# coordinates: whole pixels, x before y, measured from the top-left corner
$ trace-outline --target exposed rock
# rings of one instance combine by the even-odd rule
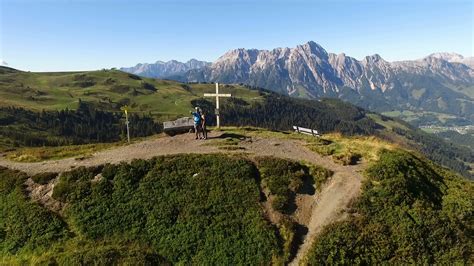
[[[64,205],[62,202],[55,200],[52,196],[53,190],[55,185],[58,180],[58,177],[43,185],[36,183],[30,178],[28,178],[25,183],[26,187],[26,191],[28,192],[29,196],[33,201],[37,202],[42,205],[46,208],[54,212],[61,214],[62,209]]]
[[[133,67],[124,67],[119,69],[122,71],[142,76],[154,78],[162,78],[176,75],[176,77],[192,69],[198,69],[208,65],[210,65],[210,63],[204,61],[200,61],[195,59],[192,59],[184,63],[175,60],[167,61],[169,62],[158,61],[155,63],[150,64],[146,63],[143,64],[141,63]]]
[[[463,93],[474,85],[474,69],[468,66],[473,62],[473,58],[465,58],[460,55],[444,53],[433,54],[420,60],[392,62],[385,61],[379,54],[367,56],[360,61],[346,55],[329,53],[317,43],[311,41],[293,48],[278,48],[271,50],[243,49],[235,49],[226,53],[210,65],[188,71],[179,79],[183,81],[201,82],[242,83],[275,91],[280,93],[298,97],[314,98],[321,97],[335,97],[344,99],[363,107],[378,111],[387,111],[397,109],[406,109],[448,113],[474,121],[474,99],[470,98],[469,93]],[[446,104],[439,105],[440,101]],[[452,88],[462,88],[457,90]]]

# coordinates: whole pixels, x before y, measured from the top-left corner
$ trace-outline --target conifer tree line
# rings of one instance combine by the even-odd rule
[[[124,121],[123,114],[118,112],[110,112],[98,110],[88,103],[80,101],[77,109],[73,110],[47,111],[35,112],[21,108],[12,107],[0,108],[0,136],[10,140],[14,146],[54,146],[93,143],[118,141],[126,137],[126,131]],[[160,124],[155,122],[150,116],[142,116],[132,113],[129,118],[132,137],[141,137],[150,135],[161,132],[161,128]]]
[[[319,101],[290,98],[290,97],[273,94],[261,94],[262,100],[249,103],[239,98],[229,98],[225,100],[220,109],[223,124],[229,126],[252,126],[276,130],[292,130],[292,126],[297,126],[315,129],[322,133],[333,132],[339,132],[345,135],[380,135],[378,129],[384,129],[367,116],[367,112],[363,109],[335,99],[323,99]],[[44,111],[36,112],[16,107],[6,107],[0,108],[0,144],[7,146],[55,146],[107,142],[112,142],[126,139],[126,128],[123,113],[119,112],[110,112],[97,109],[90,103],[80,101],[77,110]],[[395,128],[391,130],[398,135],[401,135],[414,142],[413,148],[424,154],[429,158],[471,178],[470,167],[467,162],[474,162],[474,155],[469,149],[458,146],[416,129],[406,123],[402,123],[410,130]],[[162,124],[154,120],[151,115],[138,115],[132,112],[129,117],[131,133],[131,137],[142,137],[162,132]],[[215,106],[214,102],[201,98],[191,101],[192,106],[199,106],[206,114],[206,120],[209,126],[215,125]]]
[[[372,120],[366,116],[365,110],[338,100],[328,99],[324,99],[320,101],[302,100],[274,94],[264,95],[264,100],[251,103],[248,103],[238,98],[229,98],[221,107],[221,116],[225,125],[240,126],[253,126],[265,128],[273,130],[292,130],[293,126],[297,126],[315,129],[323,133],[332,132],[339,132],[345,135],[370,135],[374,134],[379,126]],[[212,125],[215,121],[214,112],[215,107],[214,103],[204,99],[193,100],[192,105],[201,107],[208,115],[207,121]]]
[[[292,126],[297,126],[315,129],[322,133],[337,132],[350,136],[355,135],[376,135],[382,138],[387,138],[377,129],[384,129],[367,116],[367,112],[363,109],[336,99],[324,99],[317,101],[291,98],[274,94],[264,96],[264,101],[253,103],[249,103],[237,98],[228,98],[221,108],[221,116],[225,125],[240,126],[253,126],[276,130],[292,130]],[[414,142],[412,148],[420,152],[432,160],[456,171],[469,178],[473,179],[468,162],[474,162],[474,153],[467,148],[458,146],[433,135],[424,132],[400,120],[396,120],[409,130],[394,127],[391,131]],[[198,106],[208,113],[207,121],[214,126],[215,120],[214,112],[215,104],[205,99],[199,99],[192,102],[194,106]],[[393,118],[381,117],[385,120],[390,120]]]
[[[36,112],[17,107],[0,107],[0,135],[12,146],[54,146],[118,141],[125,138],[126,131],[123,113],[105,111],[98,109],[91,103],[80,101],[77,110],[66,109],[55,111],[46,111]],[[221,111],[225,125],[234,126],[253,126],[276,130],[291,130],[293,125],[317,129],[322,132],[337,131],[347,135],[361,134],[366,135],[374,133],[377,126],[374,122],[365,116],[364,110],[339,101],[326,100],[319,102],[304,100],[297,100],[272,94],[264,96],[263,102],[250,103],[238,98],[230,98],[223,107]],[[139,115],[131,113],[130,118],[131,137],[142,137],[162,132],[162,125],[154,120],[150,115]],[[215,125],[215,106],[213,102],[203,99],[192,100],[192,105],[201,107],[207,114],[207,121],[210,126]]]

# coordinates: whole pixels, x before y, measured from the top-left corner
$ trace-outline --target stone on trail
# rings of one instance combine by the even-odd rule
[[[169,121],[163,122],[163,129],[166,134],[170,135],[174,135],[180,133],[184,133],[188,132],[193,129],[194,129],[194,123],[193,118],[188,117],[184,117],[173,121]]]

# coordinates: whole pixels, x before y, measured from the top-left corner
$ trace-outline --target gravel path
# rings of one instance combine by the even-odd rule
[[[238,144],[245,149],[234,151],[220,150],[217,146],[204,145],[210,141],[194,140],[194,134],[184,134],[171,137],[166,137],[148,140],[95,153],[92,157],[82,160],[72,158],[34,163],[27,163],[13,162],[0,157],[0,166],[21,170],[29,174],[34,174],[42,172],[64,172],[80,166],[92,166],[110,163],[128,162],[134,159],[148,159],[155,156],[185,153],[224,153],[228,154],[246,152],[250,157],[257,156],[272,156],[300,161],[305,161],[312,164],[320,165],[335,172],[333,176],[320,192],[313,195],[305,195],[297,198],[297,205],[302,207],[296,210],[294,216],[297,221],[307,227],[308,231],[294,259],[289,265],[299,265],[304,258],[318,234],[328,224],[343,217],[343,211],[352,199],[358,196],[360,192],[362,177],[360,173],[364,165],[344,166],[334,163],[330,157],[324,157],[309,150],[302,141],[272,138],[253,137],[243,140]],[[225,136],[223,132],[212,132],[208,134],[211,139],[218,139]]]

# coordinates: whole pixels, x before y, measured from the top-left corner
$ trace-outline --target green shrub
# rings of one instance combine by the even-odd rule
[[[256,161],[262,181],[263,186],[267,188],[273,197],[272,207],[276,210],[287,213],[292,211],[289,207],[293,205],[294,193],[314,193],[314,189],[313,185],[317,179],[327,178],[326,175],[330,175],[330,171],[325,169],[322,167],[309,167],[293,161],[271,157],[257,157]]]
[[[167,261],[157,254],[148,250],[146,250],[135,248],[131,248],[124,244],[122,247],[118,246],[102,245],[94,247],[81,248],[80,246],[78,250],[68,250],[65,252],[61,252],[42,257],[35,263],[41,265],[167,265]]]
[[[48,183],[57,176],[57,173],[49,172],[44,172],[46,173],[41,173],[34,175],[31,177],[34,182],[39,184],[43,184],[43,185]]]
[[[96,173],[89,173],[88,169],[78,169],[63,176],[59,183],[65,187],[66,196],[61,198],[70,203],[65,213],[80,235],[97,241],[110,236],[138,241],[149,245],[160,255],[172,263],[213,264],[266,264],[270,262],[273,255],[281,253],[276,233],[263,218],[259,202],[260,197],[258,184],[255,179],[258,175],[255,166],[247,160],[219,155],[178,155],[176,156],[158,157],[152,160],[134,160],[130,164],[106,165],[102,170],[103,179],[95,184],[89,181]]]
[[[441,264],[472,264],[472,254],[473,240],[471,236],[472,226],[472,215],[474,207],[474,188],[473,183],[424,159],[404,151],[385,151],[380,154],[380,160],[368,168],[360,197],[351,207],[357,214],[344,221],[336,223],[326,228],[318,237],[309,253],[308,264]]]
[[[24,183],[28,177],[24,173],[3,168],[0,168],[0,257],[11,255],[32,250],[44,250],[51,246],[54,242],[63,240],[67,238],[68,234],[65,223],[56,215],[50,212],[28,199],[24,187]]]
[[[287,209],[288,206],[287,205],[289,200],[288,196],[284,195],[275,195],[272,200],[272,208],[277,211],[284,212],[286,208]]]
[[[110,164],[106,164],[103,169],[101,175],[102,173],[102,177],[108,180],[113,180],[114,177],[116,172],[117,166]]]
[[[317,166],[313,165],[311,166],[310,167],[310,175],[313,177],[316,189],[319,190],[320,190],[322,186],[333,174],[333,172],[332,171],[320,166]]]
[[[100,171],[104,167],[98,166],[99,167],[86,168],[82,166],[69,172],[63,173],[59,179],[58,183],[54,187],[52,195],[53,198],[61,201],[68,202],[81,199],[85,197],[90,194],[90,182]]]
[[[358,153],[347,152],[343,152],[345,153],[337,154],[333,155],[333,157],[334,161],[343,165],[355,165],[362,157],[362,155]]]

